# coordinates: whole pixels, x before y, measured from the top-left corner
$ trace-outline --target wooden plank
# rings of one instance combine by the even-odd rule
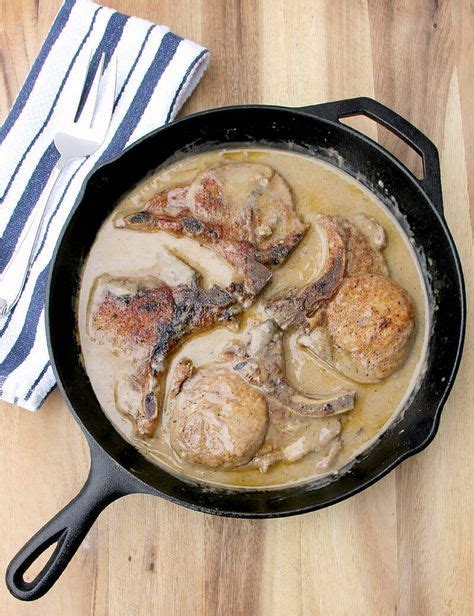
[[[387,614],[468,615],[474,610],[473,576],[474,512],[472,443],[474,417],[470,410],[473,398],[473,331],[470,325],[463,363],[435,442],[423,453],[404,463],[397,471],[357,497],[322,512],[276,521],[223,520],[179,508],[156,498],[135,495],[116,502],[103,513],[58,584],[43,598],[31,606],[13,600],[3,585],[0,589],[0,613],[9,615],[159,614],[246,615]],[[418,125],[440,147],[446,215],[463,260],[470,299],[474,296],[472,269],[472,221],[468,203],[474,187],[473,166],[474,139],[472,122],[474,11],[470,0],[448,2],[369,0],[225,0],[107,0],[106,5],[170,26],[175,32],[209,46],[213,56],[207,73],[182,113],[227,104],[258,102],[298,106],[359,95],[374,96]],[[56,391],[36,416],[2,403],[0,415],[0,467],[4,470],[0,490],[0,522],[3,532],[0,567],[3,571],[15,550],[76,493],[87,475],[89,456],[84,438]],[[60,0],[16,0],[0,2],[0,117],[4,117],[38,51]],[[358,127],[390,148],[404,161],[417,165],[412,153],[366,119]]]
[[[461,614],[468,613],[472,597],[465,592],[471,554],[460,543],[463,537],[472,536],[473,499],[471,490],[464,490],[474,469],[472,459],[466,459],[462,445],[463,437],[461,433],[473,426],[473,417],[466,415],[467,374],[472,373],[472,355],[468,345],[458,379],[442,418],[440,436],[426,452],[407,462],[396,471],[399,571],[398,605],[402,614]],[[374,56],[375,97],[410,119],[434,141],[440,152],[446,217],[466,267],[467,281],[472,293],[472,239],[467,182],[467,171],[459,80],[459,56],[456,52],[456,34],[453,24],[453,14],[461,10],[463,5],[402,2],[382,3],[369,1],[373,49],[378,51]],[[412,159],[413,155],[407,146],[393,145],[393,140],[384,136],[382,143],[395,151],[402,160]],[[458,529],[446,532],[453,519],[457,519]]]

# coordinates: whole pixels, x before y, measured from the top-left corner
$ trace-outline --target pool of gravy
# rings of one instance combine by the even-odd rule
[[[277,487],[309,481],[340,469],[357,454],[369,446],[397,415],[414,388],[423,363],[429,325],[429,314],[426,292],[419,264],[409,240],[396,220],[370,192],[346,174],[332,166],[310,156],[271,148],[235,148],[211,151],[188,157],[156,172],[123,198],[101,228],[84,266],[78,309],[79,332],[84,364],[99,402],[116,429],[151,461],[182,477],[210,484],[244,489]],[[387,247],[384,252],[391,275],[410,295],[416,308],[416,329],[411,350],[403,367],[383,382],[367,385],[356,384],[357,400],[355,408],[342,417],[343,447],[333,465],[329,469],[317,470],[318,453],[313,453],[294,463],[280,462],[265,473],[255,470],[218,471],[183,463],[170,448],[168,429],[169,415],[165,398],[159,425],[154,437],[146,440],[135,437],[131,423],[116,410],[114,395],[115,376],[122,371],[126,359],[92,342],[87,331],[87,316],[90,291],[97,276],[106,273],[116,276],[154,275],[169,278],[169,251],[179,256],[201,273],[203,286],[208,287],[215,283],[225,286],[231,281],[231,268],[209,249],[200,246],[196,240],[174,237],[162,232],[150,233],[114,228],[113,220],[117,215],[137,208],[166,187],[188,184],[201,171],[222,161],[244,161],[268,164],[284,177],[291,187],[300,218],[311,224],[317,213],[346,215],[362,212],[374,217],[387,232]],[[181,357],[190,357],[197,367],[216,361],[222,348],[231,340],[245,336],[252,319],[264,319],[264,302],[288,288],[301,286],[310,281],[320,268],[320,247],[317,233],[312,226],[285,263],[274,271],[273,278],[253,306],[245,311],[238,332],[221,326],[187,339],[170,358],[167,385],[175,364]],[[297,333],[285,333],[285,351],[287,375],[292,383],[304,392],[326,392],[345,386],[354,389],[354,384],[332,372],[328,372],[308,353],[297,344]]]

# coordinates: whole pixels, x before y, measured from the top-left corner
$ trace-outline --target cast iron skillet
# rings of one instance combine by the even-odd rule
[[[403,460],[427,446],[437,431],[441,411],[453,383],[461,355],[465,325],[465,293],[459,258],[443,216],[439,163],[437,149],[422,133],[393,111],[368,98],[358,98],[296,109],[270,106],[241,106],[205,111],[161,128],[134,145],[114,161],[96,170],[87,181],[59,240],[50,273],[47,307],[47,324],[50,355],[60,389],[89,443],[91,451],[91,466],[88,478],[81,492],[27,543],[13,559],[7,571],[6,582],[13,595],[22,600],[36,599],[48,591],[61,574],[101,510],[117,498],[136,492],[158,495],[171,501],[203,512],[226,516],[261,518],[286,516],[323,508],[356,494],[382,477]],[[120,197],[150,172],[171,159],[195,152],[218,147],[224,144],[262,144],[308,152],[335,165],[334,150],[344,158],[346,170],[387,202],[382,185],[395,200],[428,267],[427,283],[436,302],[426,370],[419,390],[408,404],[402,418],[388,429],[373,447],[356,461],[350,471],[324,486],[306,485],[272,491],[237,492],[230,490],[207,490],[194,483],[183,481],[151,463],[121,437],[101,410],[79,356],[80,350],[76,335],[76,307],[82,265],[101,225]],[[358,132],[339,122],[340,117],[367,115],[400,137],[423,157],[424,179],[419,181],[387,151]],[[32,582],[26,582],[23,576],[28,567],[54,542],[56,547],[45,567]],[[393,202],[388,202],[389,209],[396,210]]]

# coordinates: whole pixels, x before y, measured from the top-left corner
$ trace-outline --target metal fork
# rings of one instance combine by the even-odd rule
[[[54,142],[60,157],[54,168],[42,193],[44,202],[35,208],[39,210],[31,226],[0,278],[0,317],[6,316],[16,305],[21,295],[41,237],[41,233],[51,202],[51,194],[62,172],[71,160],[85,158],[95,152],[105,140],[112,116],[115,95],[117,67],[115,61],[111,62],[109,70],[104,74],[105,55],[101,57],[88,94],[79,117],[75,120],[83,93],[90,65],[90,57],[83,55],[78,66],[77,77],[71,85],[68,107],[63,118],[63,123],[55,135]],[[18,268],[21,264],[21,260],[26,261],[22,276],[18,277]],[[29,253],[27,245],[34,236]],[[40,217],[34,235],[35,222]]]

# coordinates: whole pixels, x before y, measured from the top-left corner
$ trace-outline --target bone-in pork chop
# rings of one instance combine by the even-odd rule
[[[170,440],[173,448],[181,458],[189,462],[213,468],[257,467],[264,472],[279,460],[296,461],[314,450],[321,453],[320,466],[329,465],[340,448],[338,437],[341,427],[336,416],[354,408],[355,391],[341,391],[328,395],[303,393],[294,388],[285,377],[282,333],[270,319],[253,329],[248,343],[233,343],[225,348],[218,362],[195,369],[190,359],[183,359],[176,366],[170,393]]]
[[[166,189],[149,201],[141,211],[134,212],[116,220],[115,226],[150,232],[163,230],[178,236],[185,236],[197,239],[200,243],[213,249],[236,270],[230,290],[241,301],[252,300],[263,288],[271,278],[271,267],[282,263],[301,239],[307,227],[299,218],[296,212],[290,188],[281,176],[267,165],[250,163],[226,163],[203,172],[188,186]]]
[[[376,221],[362,214],[358,214],[348,218],[336,216],[317,216],[317,224],[325,247],[323,267],[316,279],[301,289],[292,289],[284,297],[271,301],[266,310],[284,329],[294,325],[302,332],[299,342],[319,359],[356,382],[378,382],[391,374],[403,363],[414,328],[414,307],[407,293],[390,277],[382,251],[386,245],[385,231]]]
[[[282,296],[271,301],[266,308],[268,313],[284,330],[295,325],[302,327],[309,325],[307,319],[313,316],[321,305],[335,294],[344,277],[364,273],[370,273],[388,275],[388,269],[381,250],[385,247],[386,241],[384,229],[375,221],[361,213],[352,217],[346,218],[339,216],[318,215],[314,222],[321,239],[323,267],[315,279],[300,289],[291,289]]]
[[[230,294],[215,286],[206,291],[199,285],[199,275],[195,271],[189,280],[172,284],[157,278],[113,278],[107,275],[99,278],[92,292],[89,322],[89,333],[93,341],[122,352],[129,360],[129,370],[116,381],[116,403],[118,408],[134,422],[138,435],[151,436],[155,430],[162,400],[162,387],[168,356],[187,335],[206,329],[217,323],[230,323],[238,309],[234,304],[234,299]]]

